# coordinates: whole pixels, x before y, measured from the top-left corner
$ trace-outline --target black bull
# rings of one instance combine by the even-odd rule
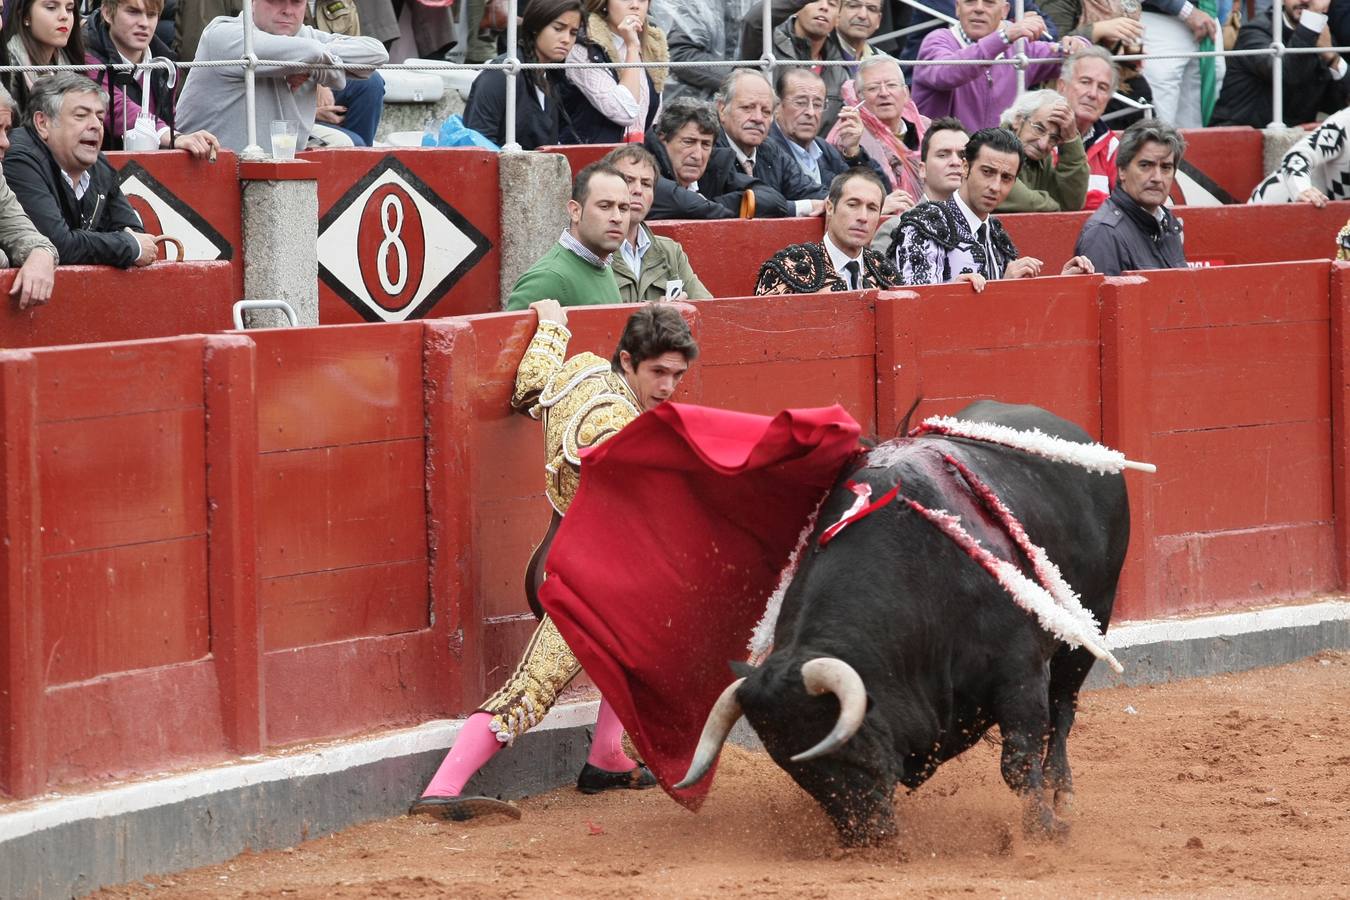
[[[838,483],[821,508],[815,534],[785,597],[775,632],[775,649],[759,668],[739,667],[743,678],[729,687],[713,711],[685,783],[705,775],[735,719],[744,714],[773,758],[826,810],[846,844],[870,843],[896,832],[892,797],[897,782],[914,790],[941,764],[969,748],[996,724],[1002,736],[1002,777],[1023,800],[1023,823],[1030,834],[1055,834],[1068,828],[1062,817],[1073,796],[1067,748],[1078,692],[1095,658],[1084,648],[1071,649],[1049,633],[956,543],[902,502],[892,502],[847,527],[823,549],[818,534],[843,516],[855,499],[843,480],[868,482],[875,500],[899,483],[902,496],[960,515],[966,530],[997,556],[1017,563],[1032,578],[1030,566],[942,456],[948,452],[971,468],[1004,501],[1106,630],[1130,533],[1124,480],[996,445],[933,435],[886,445]],[[961,411],[957,417],[1040,431],[1077,442],[1091,441],[1085,431],[1039,408],[980,401]]]

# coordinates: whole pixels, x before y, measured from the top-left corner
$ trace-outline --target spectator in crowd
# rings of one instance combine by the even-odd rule
[[[763,29],[763,7],[765,0],[757,0],[744,10],[739,25],[739,37],[736,50],[736,58],[742,60],[759,60],[763,55],[764,50]],[[806,4],[806,0],[769,0],[771,7],[771,28],[775,29]]]
[[[870,158],[879,164],[888,193],[883,216],[909,209],[922,194],[922,179],[919,173],[920,159],[919,149],[929,120],[921,115],[911,99],[898,63],[887,55],[875,54],[859,64],[855,78],[844,85],[843,92],[847,103],[828,139],[835,146],[842,146],[859,124],[862,129],[860,144]]]
[[[389,58],[381,43],[372,38],[333,35],[302,24],[307,7],[307,0],[251,0],[254,25],[253,48],[259,59],[286,61],[292,65],[258,68],[254,118],[257,135],[268,136],[271,120],[286,120],[296,124],[296,146],[305,147],[315,122],[319,85],[338,92],[346,86],[348,78],[364,78]],[[224,147],[238,151],[247,146],[247,127],[240,113],[244,106],[244,74],[242,68],[192,68],[178,104],[178,124],[183,132],[210,131]],[[218,17],[202,33],[197,61],[235,60],[243,56],[245,35],[241,18]],[[370,67],[362,71],[311,69],[309,65],[344,63]]]
[[[923,193],[919,202],[946,202],[960,188],[966,172],[965,151],[969,136],[961,122],[953,117],[943,117],[932,121],[924,135],[920,150],[921,156],[920,172],[923,183]],[[894,234],[902,220],[902,216],[892,216],[878,229],[871,246],[889,259],[895,258],[889,253]]]
[[[1097,271],[1107,275],[1118,275],[1125,271],[1186,267],[1183,245],[1182,223],[1165,206],[1185,148],[1184,140],[1176,129],[1160,121],[1150,119],[1134,124],[1122,134],[1119,155],[1119,182],[1109,197],[1084,225],[1074,252],[1089,257]]]
[[[526,62],[563,62],[575,43],[582,24],[582,0],[528,0],[518,30],[517,57]],[[521,70],[516,76],[516,141],[525,151],[560,143],[562,108],[561,94],[564,80],[561,70]],[[465,124],[499,145],[505,144],[506,78],[511,77],[504,70],[494,68],[481,71],[473,83],[463,116]],[[504,54],[494,59],[493,63],[504,63]]]
[[[775,29],[772,36],[773,51],[777,59],[807,61],[837,61],[851,58],[835,31],[839,13],[839,0],[811,0]],[[822,120],[822,129],[828,131],[832,126],[842,104],[841,85],[850,78],[847,69],[841,66],[817,66],[813,69],[821,76],[827,87],[827,105]]]
[[[977,130],[966,145],[968,173],[960,189],[948,201],[923,203],[903,215],[890,250],[902,284],[913,285],[968,282],[976,292],[983,291],[987,279],[1036,277],[1042,273],[1043,261],[1032,257],[1021,257],[998,219],[992,215],[1013,188],[1024,157],[1020,141],[1005,128]],[[1060,274],[1092,273],[1092,263],[1079,255],[1067,261]]]
[[[883,15],[883,0],[843,0],[840,10],[837,28],[837,35],[848,56],[855,60],[862,60],[872,55],[875,51],[868,41],[880,28]]]
[[[1285,123],[1296,124],[1316,121],[1319,113],[1331,113],[1345,106],[1350,93],[1350,80],[1346,79],[1347,63],[1338,53],[1285,54],[1280,61],[1283,71],[1283,114]],[[1269,56],[1263,56],[1237,57],[1228,62],[1220,94],[1210,123],[1214,125],[1245,125],[1265,129],[1272,121],[1272,74],[1274,62]],[[1327,17],[1330,0],[1283,0],[1283,41],[1289,48],[1309,48],[1317,46],[1323,35],[1330,36]],[[1240,27],[1235,50],[1270,48],[1273,32],[1273,7]]]
[[[626,140],[640,140],[655,120],[668,69],[568,68],[562,93],[563,107],[570,121],[573,140],[578,143],[617,143]],[[649,0],[587,0],[588,15],[582,37],[569,51],[567,61],[572,63],[669,62],[665,33],[648,19]]]
[[[1110,53],[1096,45],[1075,53],[1066,60],[1057,83],[1057,91],[1065,97],[1073,112],[1078,132],[1083,144],[1089,173],[1088,186],[1083,208],[1094,211],[1105,200],[1116,180],[1116,160],[1119,144],[1118,136],[1100,119],[1118,85],[1118,69]]]
[[[108,95],[88,77],[62,71],[34,82],[22,128],[15,130],[3,161],[3,175],[35,227],[54,245],[62,264],[103,264],[123,267],[148,266],[157,258],[157,247],[121,190],[118,175],[100,151]]]
[[[921,13],[915,13],[916,20],[912,25],[916,30],[903,37],[904,47],[894,55],[904,59],[918,59],[922,44],[926,37],[934,31],[947,27],[946,21],[935,16],[931,17]],[[1049,10],[1044,8],[1034,0],[1024,0],[1024,13],[1034,13],[1042,16],[1047,30],[1041,39],[1051,41],[1059,40],[1062,34],[1068,34],[1050,17]],[[955,0],[925,0],[924,5],[935,12],[954,19],[957,15]],[[1010,23],[1015,18],[1015,6],[1010,2],[1006,18]]]
[[[650,219],[715,219],[741,216],[782,217],[794,214],[796,206],[756,176],[747,175],[738,164],[735,153],[728,147],[713,146],[720,127],[713,105],[689,98],[682,98],[664,106],[654,134],[647,135],[645,145],[658,162],[659,174]]]
[[[84,65],[85,55],[76,0],[11,0],[5,5],[3,26],[0,30],[0,65],[27,66],[58,65]],[[6,88],[22,112],[27,112],[29,94],[36,80],[46,76],[33,72],[12,72],[0,75],[0,84]]]
[[[673,239],[653,234],[644,221],[653,201],[658,172],[656,159],[641,145],[627,144],[610,152],[603,160],[621,173],[629,187],[629,224],[627,234],[617,253],[610,260],[622,303],[629,303],[664,300],[710,299],[711,295],[694,272],[682,247]]]
[[[243,9],[243,0],[189,0],[178,4],[176,13],[177,39],[176,49],[179,59],[195,60],[202,31],[216,18],[222,16],[237,16]]]
[[[139,74],[107,68],[90,74],[111,95],[111,105],[104,123],[104,150],[121,149],[123,133],[134,128],[141,113],[143,79],[150,79],[149,108],[144,110],[154,123],[161,148],[186,150],[197,158],[208,158],[220,145],[210,132],[204,131],[193,134],[175,133],[172,123],[174,116],[174,94],[166,70],[154,69]],[[100,8],[86,18],[83,35],[88,63],[109,65],[125,62],[141,64],[153,57],[176,59],[172,51],[156,37],[156,27],[163,8],[163,0],[102,0]]]
[[[877,230],[886,191],[881,178],[870,168],[856,167],[835,177],[831,183],[825,209],[825,235],[821,241],[791,245],[777,252],[760,267],[755,291],[756,295],[811,293],[826,291],[849,291],[893,287],[897,282],[896,273],[883,256],[869,247]]]
[[[1123,4],[1115,0],[1045,0],[1041,7],[1048,25],[1054,25],[1062,35],[1072,34],[1083,38],[1102,50],[1116,72],[1112,93],[1119,91],[1123,96],[1140,104],[1152,103],[1152,93],[1139,62],[1117,62],[1114,57],[1120,55],[1135,55],[1143,52],[1141,15],[1138,2]],[[1122,128],[1145,115],[1142,110],[1109,96],[1103,102],[1103,111],[1112,113],[1117,128]],[[1085,144],[1089,144],[1084,130]],[[1080,116],[1080,128],[1084,127]],[[1122,6],[1131,11],[1123,11]]]
[[[1249,203],[1258,204],[1308,202],[1321,209],[1330,200],[1337,201],[1350,198],[1350,141],[1346,140],[1350,126],[1350,106],[1330,115],[1314,130],[1304,135],[1286,152],[1277,168],[1253,190]]]
[[[51,298],[58,255],[54,245],[36,229],[6,181],[0,177],[0,268],[20,266],[9,293],[21,309],[47,303]],[[11,131],[18,113],[13,98],[0,86],[0,163],[9,149]]]
[[[820,137],[821,119],[826,104],[826,89],[821,77],[807,68],[785,67],[779,70],[775,84],[779,101],[766,144],[771,144],[783,155],[795,162],[804,175],[817,186],[828,186],[835,176],[857,165],[867,165],[881,175],[880,167],[861,146],[862,130],[861,120],[856,111],[846,115],[840,131],[838,148]]]
[[[1065,98],[1054,90],[1028,91],[1019,97],[1002,118],[1002,125],[1012,131],[1022,144],[1025,157],[1017,182],[997,211],[1006,212],[1076,211],[1082,208],[1089,180],[1089,171],[1074,114]]]
[[[366,78],[348,78],[345,87],[336,92],[321,84],[317,89],[315,125],[311,135],[311,146],[372,146],[383,111],[386,83],[378,72],[373,72]],[[351,37],[361,37],[364,33],[355,0],[325,0],[325,2],[311,3],[304,23],[324,32]]]
[[[577,454],[609,439],[645,411],[668,400],[698,354],[698,347],[677,308],[667,303],[645,304],[629,318],[608,367],[595,354],[583,353],[565,359],[569,337],[566,311],[551,299],[535,302],[536,331],[518,366],[511,407],[544,422],[546,496],[554,510],[551,525],[527,568],[526,598],[541,620],[512,676],[464,724],[438,770],[408,813],[458,821],[494,814],[520,818],[520,809],[499,800],[462,793],[467,782],[499,751],[542,720],[581,667],[550,617],[538,607],[537,594],[551,542],[579,487],[582,474]],[[587,795],[613,789],[646,789],[658,784],[649,769],[627,756],[622,746],[623,726],[610,704],[602,698],[590,749],[576,786]]]
[[[1143,45],[1151,56],[1147,64],[1147,79],[1152,93],[1155,118],[1181,128],[1200,128],[1209,120],[1225,74],[1223,57],[1179,58],[1174,55],[1214,48],[1214,41],[1222,42],[1222,24],[1231,10],[1233,0],[1142,0]]]
[[[766,184],[792,203],[792,214],[803,216],[819,215],[822,211],[826,188],[808,178],[789,157],[781,153],[774,144],[766,142],[773,119],[776,97],[767,79],[761,72],[751,69],[734,69],[730,73],[717,97],[717,108],[722,131],[716,141],[716,147],[730,149],[735,156],[736,164],[745,174]]]
[[[392,0],[355,0],[357,8],[361,34],[378,40],[387,48],[400,37],[401,31],[398,20],[398,13]],[[480,28],[486,7],[486,0],[467,0],[467,39],[465,63],[483,63],[489,61],[497,53],[495,41],[483,37]]]
[[[669,57],[674,62],[709,62],[731,60],[736,57],[739,24],[746,0],[681,0],[679,12],[668,31]],[[662,97],[665,103],[686,96],[711,101],[728,71],[724,67],[699,66],[672,69],[670,82]]]
[[[537,300],[553,298],[564,306],[620,303],[620,295],[610,263],[612,254],[620,247],[628,233],[630,201],[628,185],[622,173],[608,163],[597,162],[584,167],[575,178],[571,198],[567,205],[569,224],[553,247],[517,280],[507,301],[506,310],[523,310]]]
[[[1047,31],[1045,21],[1035,13],[1026,13],[1020,22],[1007,23],[1008,0],[957,0],[956,11],[959,24],[932,32],[925,38],[919,54],[921,60],[963,59],[968,60],[991,60],[1016,57],[1018,40],[1026,38],[1026,55],[1034,61],[1026,70],[1026,83],[1033,84],[1056,77],[1063,54],[1088,45],[1082,38],[1069,37],[1059,44],[1037,40]],[[955,116],[972,131],[997,126],[1001,112],[1011,105],[1017,93],[1017,68],[1008,65],[917,66],[914,70],[914,99],[920,112],[930,117]]]

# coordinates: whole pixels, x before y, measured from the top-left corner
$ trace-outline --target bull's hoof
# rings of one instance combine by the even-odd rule
[[[1073,790],[1057,790],[1054,794],[1054,811],[1057,816],[1066,819],[1071,817],[1073,813],[1075,796]]]
[[[889,809],[886,812],[864,820],[849,819],[843,822],[835,822],[842,846],[846,848],[857,848],[881,845],[895,838],[899,831],[894,815]]]
[[[1039,803],[1030,803],[1023,809],[1023,831],[1027,839],[1036,842],[1067,840],[1071,828],[1068,822],[1060,818],[1046,805]]]

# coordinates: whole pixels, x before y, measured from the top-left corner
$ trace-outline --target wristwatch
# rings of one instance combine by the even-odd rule
[[[1009,36],[1009,25],[1006,20],[999,25],[997,30],[1005,44],[1011,44],[1012,40]]]

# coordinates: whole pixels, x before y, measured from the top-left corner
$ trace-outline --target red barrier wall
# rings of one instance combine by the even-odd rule
[[[143,269],[124,270],[103,266],[62,266],[57,268],[53,297],[48,304],[21,310],[7,297],[18,269],[0,269],[0,294],[6,301],[0,309],[0,346],[14,348],[131,340],[227,330],[233,327],[232,306],[237,296],[234,287],[236,267],[227,262],[158,263]]]
[[[168,234],[183,241],[186,261],[224,261],[231,264],[233,276],[231,293],[234,300],[243,296],[242,223],[241,191],[237,171],[238,159],[232,151],[221,151],[215,163],[195,159],[185,152],[133,153],[115,152],[107,154],[108,160],[119,173],[122,189],[142,219],[148,234]],[[170,252],[169,247],[161,247],[161,260]]]
[[[404,321],[409,319],[462,314],[494,309],[499,305],[500,235],[497,153],[474,149],[402,148],[382,153],[361,148],[304,152],[300,157],[318,166],[319,211],[320,321],[325,324]]]
[[[550,145],[537,148],[538,152],[546,152],[557,153],[564,156],[568,161],[573,177],[584,167],[603,158],[607,153],[621,146],[621,144],[586,144],[582,145]]]
[[[1211,128],[1182,130],[1182,134],[1187,144],[1183,159],[1185,168],[1199,171],[1201,181],[1211,181],[1231,197],[1231,202],[1245,203],[1251,192],[1264,177],[1263,136],[1261,130],[1244,127],[1215,127]],[[1179,187],[1173,191],[1173,201],[1180,204],[1186,201]]]
[[[0,791],[23,798],[55,785],[102,779],[463,712],[506,674],[532,628],[521,589],[525,561],[547,522],[538,424],[508,410],[516,366],[534,328],[531,315],[503,313],[371,328],[328,327],[0,353],[3,539],[0,543]],[[993,284],[979,296],[961,285],[877,293],[714,300],[683,307],[704,349],[679,399],[756,412],[840,402],[870,430],[889,437],[916,396],[925,398],[918,415],[953,412],[979,396],[1042,404],[1081,423],[1105,442],[1160,466],[1157,476],[1129,475],[1134,531],[1118,608],[1122,619],[1261,604],[1342,589],[1350,557],[1345,500],[1349,266],[1311,263],[1154,273],[1148,278],[1054,278]],[[611,349],[630,310],[604,306],[571,311],[572,351]]]

